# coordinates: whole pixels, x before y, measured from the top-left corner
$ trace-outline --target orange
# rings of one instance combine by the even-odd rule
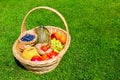
[[[60,38],[60,34],[57,32],[55,32],[57,40],[58,39]]]
[[[59,41],[63,44],[65,44],[66,40],[66,36],[61,36],[59,39]]]
[[[43,60],[47,60],[47,55],[45,54],[43,55],[42,55],[41,59]]]

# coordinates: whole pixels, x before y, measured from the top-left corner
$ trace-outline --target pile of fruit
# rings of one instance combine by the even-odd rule
[[[38,37],[36,44],[33,45],[35,46],[31,46],[23,50],[21,55],[25,60],[36,61],[42,61],[49,60],[57,56],[64,47],[64,46],[66,42],[66,36],[62,34],[62,36],[60,33],[56,32],[51,33],[50,35],[50,32],[48,36],[48,33],[44,31],[46,30],[43,31],[40,31],[38,35],[38,29],[36,35],[37,33]],[[27,36],[26,34],[25,39],[23,36],[22,40],[24,41],[28,40],[26,41],[29,41],[29,37],[30,37],[30,40],[32,40],[33,36],[31,39],[32,34],[31,36],[30,34],[28,38],[28,34]],[[42,36],[43,33],[41,32],[44,32],[44,36]],[[26,35],[27,37],[27,38],[26,40]],[[50,38],[48,38],[49,35]],[[47,28],[43,28],[45,29]],[[39,30],[41,30],[40,28]],[[44,41],[43,39],[44,37]]]

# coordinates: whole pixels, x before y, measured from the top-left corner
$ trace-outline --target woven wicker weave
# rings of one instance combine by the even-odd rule
[[[60,32],[62,34],[66,35],[67,39],[65,45],[63,49],[55,58],[48,60],[39,62],[35,62],[23,59],[21,56],[21,53],[17,47],[19,43],[19,38],[16,40],[13,46],[13,54],[16,59],[29,71],[35,72],[36,73],[41,74],[51,71],[56,68],[59,63],[66,52],[70,44],[70,36],[68,28],[68,26],[65,19],[64,18],[59,12],[52,8],[43,6],[39,6],[41,7],[36,7],[30,10],[24,18],[23,23],[22,21],[21,34],[25,32],[26,30],[27,32],[26,27],[26,20],[27,18],[32,12],[36,10],[43,9],[51,11],[57,14],[63,22],[66,28],[66,31],[60,28],[52,26],[45,26],[49,31],[50,33],[55,32]]]

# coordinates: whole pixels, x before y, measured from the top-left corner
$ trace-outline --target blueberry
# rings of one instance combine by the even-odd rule
[[[32,41],[35,37],[35,36],[30,34],[26,34],[25,36],[20,39],[23,41]]]

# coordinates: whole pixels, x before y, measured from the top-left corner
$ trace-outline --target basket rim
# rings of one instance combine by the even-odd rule
[[[67,38],[65,46],[63,50],[60,50],[62,51],[58,54],[59,55],[49,60],[37,62],[35,62],[23,59],[18,53],[17,49],[16,48],[17,42],[18,44],[18,39],[14,42],[13,47],[12,51],[13,49],[13,54],[14,56],[20,63],[32,66],[42,65],[46,64],[46,65],[57,60],[60,60],[63,56],[67,50],[70,44],[70,36],[68,32],[58,27],[52,26],[44,26],[47,28],[48,27],[49,28],[53,28],[58,29],[62,31],[66,34],[67,34]]]

